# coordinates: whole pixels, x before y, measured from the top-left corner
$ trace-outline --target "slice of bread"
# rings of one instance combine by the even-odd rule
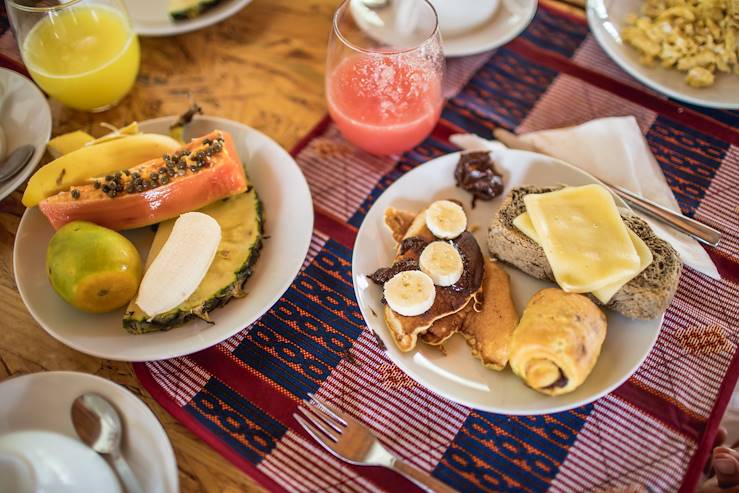
[[[626,225],[647,244],[653,255],[653,261],[647,268],[621,288],[604,307],[634,319],[650,319],[658,317],[666,310],[676,290],[682,268],[682,263],[676,251],[667,242],[656,236],[647,223],[628,209],[620,209],[621,215]],[[488,248],[491,256],[514,266],[526,273],[538,279],[554,281],[554,276],[543,249],[514,226],[512,221],[526,210],[523,199],[527,194],[545,193],[561,189],[563,185],[544,187],[526,186],[513,189],[493,218],[488,233]],[[588,295],[596,304],[603,305],[594,296]]]

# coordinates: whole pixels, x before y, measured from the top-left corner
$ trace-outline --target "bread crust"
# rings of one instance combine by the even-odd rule
[[[651,264],[637,276],[622,287],[604,307],[633,319],[652,319],[661,316],[668,307],[677,288],[682,268],[682,263],[678,254],[671,245],[657,236],[645,221],[629,210],[621,208],[619,210],[626,226],[644,241],[652,252],[654,258]],[[536,278],[556,282],[543,249],[515,227],[512,223],[513,219],[525,211],[523,196],[534,193],[545,193],[562,189],[563,185],[545,187],[527,186],[514,188],[494,216],[488,230],[488,250],[492,257],[509,264]],[[604,306],[598,299],[588,293],[589,298],[597,304]]]

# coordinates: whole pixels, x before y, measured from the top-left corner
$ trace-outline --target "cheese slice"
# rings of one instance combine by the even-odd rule
[[[610,193],[598,184],[579,187],[569,187],[550,193],[526,195],[523,199],[534,230],[546,255],[558,284],[567,292],[587,293],[617,283],[624,283],[639,273],[641,260]]]
[[[627,228],[631,240],[640,258],[640,265],[639,272],[623,282],[615,282],[598,289],[592,291],[593,295],[604,304],[607,304],[610,300],[623,286],[649,266],[653,260],[653,255],[651,251],[644,241],[635,233]],[[540,244],[539,238],[527,212],[525,212],[513,219],[513,224],[517,228],[534,242]]]
[[[528,213],[526,211],[513,219],[513,225],[533,241],[538,244],[541,245],[539,238],[535,230]]]

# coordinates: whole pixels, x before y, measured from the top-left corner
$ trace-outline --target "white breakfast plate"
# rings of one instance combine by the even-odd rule
[[[456,34],[452,36],[443,36],[443,49],[446,57],[456,57],[476,54],[496,48],[505,44],[510,41],[526,29],[536,13],[538,1],[534,0],[502,0],[496,12],[489,21],[474,29]]]
[[[148,407],[130,392],[119,385],[99,377],[83,373],[58,371],[37,373],[11,378],[0,382],[0,435],[21,431],[45,431],[63,435],[72,439],[79,440],[71,420],[70,411],[74,399],[85,392],[95,392],[110,400],[119,412],[124,428],[122,440],[122,452],[146,493],[174,493],[178,492],[178,471],[173,450],[166,434],[161,425]]]
[[[446,356],[437,349],[419,342],[414,350],[406,353],[399,351],[389,334],[383,316],[380,288],[367,280],[365,276],[392,263],[395,245],[383,222],[383,212],[389,206],[416,212],[435,200],[450,198],[469,204],[471,196],[455,186],[453,173],[460,154],[454,153],[430,161],[407,173],[387,189],[372,206],[358,232],[352,262],[353,281],[359,306],[367,324],[384,342],[389,358],[417,382],[446,398],[477,409],[511,415],[547,414],[567,410],[590,402],[606,394],[624,382],[641,364],[655,343],[661,326],[661,319],[643,321],[632,320],[608,311],[608,330],[601,354],[594,369],[586,381],[572,393],[554,397],[539,393],[529,388],[507,368],[501,372],[486,369],[471,353],[462,335],[455,335],[444,344]],[[502,196],[490,202],[478,201],[475,210],[467,207],[469,224],[478,226],[475,236],[485,254],[487,226],[509,191],[516,186],[563,184],[576,186],[598,182],[595,178],[564,162],[536,153],[506,149],[494,155],[496,166],[504,178],[505,189]],[[514,301],[519,315],[535,291],[555,284],[535,279],[507,265],[505,269],[510,274]],[[624,202],[615,196],[616,203],[623,208]]]
[[[52,125],[50,110],[45,96],[31,80],[11,70],[0,68],[0,125],[5,136],[5,155],[0,155],[0,162],[8,154],[21,145],[32,144],[35,148],[34,154],[26,166],[13,177],[7,181],[0,183],[0,201],[28,179],[45,152],[46,144],[50,138]]]
[[[98,315],[81,312],[64,302],[51,288],[45,270],[45,257],[47,245],[54,231],[37,207],[26,210],[19,226],[14,248],[15,279],[22,298],[30,313],[47,332],[65,344],[84,353],[111,360],[142,361],[165,359],[195,352],[216,344],[233,335],[259,318],[277,301],[290,285],[301,267],[309,246],[313,228],[313,211],[311,197],[306,180],[297,164],[285,150],[264,134],[238,122],[214,117],[196,117],[188,128],[189,136],[198,136],[217,128],[231,133],[240,156],[246,165],[250,181],[255,186],[264,207],[265,235],[262,252],[256,264],[254,273],[246,284],[247,295],[211,312],[213,326],[197,320],[169,331],[138,335],[129,334],[120,326],[124,309]],[[149,227],[124,233],[141,250],[143,259],[154,235]],[[174,116],[140,122],[140,127],[144,132],[167,133]]]
[[[685,102],[703,106],[724,109],[739,109],[739,77],[734,74],[718,74],[714,85],[706,88],[693,88],[684,83],[685,73],[672,69],[665,69],[659,66],[649,67],[639,64],[639,52],[630,46],[625,45],[621,38],[620,33],[625,23],[626,16],[631,13],[639,13],[644,0],[587,0],[587,16],[590,28],[601,47],[622,69],[644,84],[666,95]]]
[[[181,34],[205,28],[221,21],[235,14],[251,2],[253,0],[222,0],[216,5],[208,9],[198,16],[192,19],[177,21],[172,20],[168,14],[169,0],[124,0],[125,6],[132,21],[135,32],[142,36],[169,36]]]

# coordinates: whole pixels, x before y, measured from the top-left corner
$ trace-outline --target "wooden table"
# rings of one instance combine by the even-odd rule
[[[54,135],[77,129],[100,135],[106,131],[97,124],[105,121],[118,127],[131,121],[181,113],[194,98],[208,114],[241,121],[269,135],[288,150],[325,114],[323,86],[325,52],[332,14],[340,0],[256,0],[235,16],[210,28],[177,37],[142,39],[142,65],[137,83],[131,94],[112,110],[95,115],[69,110],[52,101]],[[174,447],[182,492],[250,492],[263,491],[258,485],[177,422],[144,391],[134,376],[128,363],[103,360],[80,353],[59,343],[38,326],[22,303],[13,278],[12,249],[16,231],[24,209],[20,202],[21,193],[16,192],[0,203],[0,321],[0,381],[10,375],[53,370],[68,370],[92,373],[122,384],[146,402],[162,423]]]

